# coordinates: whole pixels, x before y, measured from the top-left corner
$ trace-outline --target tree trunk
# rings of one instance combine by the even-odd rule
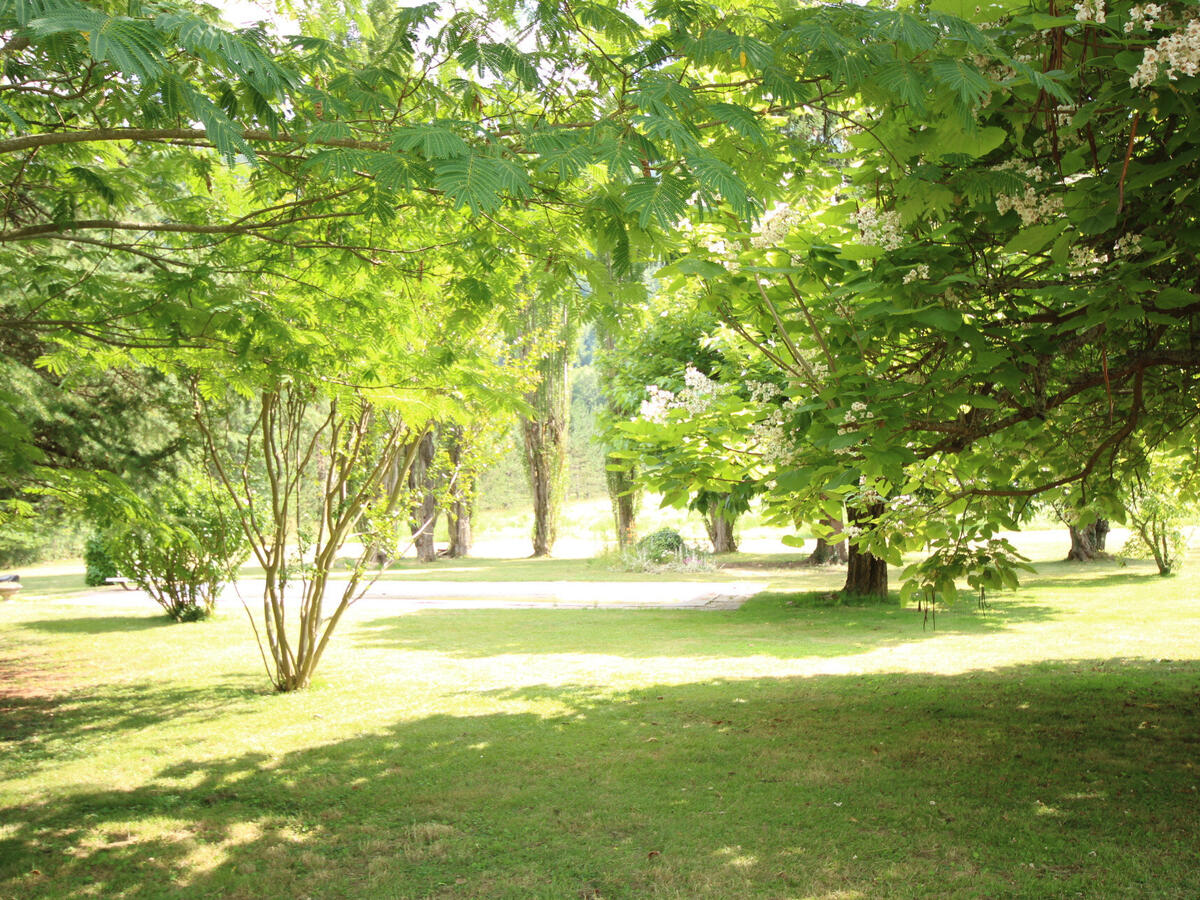
[[[737,551],[737,541],[734,531],[735,515],[728,512],[728,497],[724,495],[713,495],[709,500],[703,515],[706,530],[715,554],[733,553]]]
[[[850,543],[848,557],[848,567],[846,581],[842,591],[843,596],[854,598],[863,598],[886,599],[888,594],[888,576],[886,563],[883,559],[859,550],[854,543]],[[877,503],[864,510],[848,510],[850,523],[859,527],[864,527],[868,525],[884,512],[883,503]]]
[[[472,458],[471,447],[467,444],[470,439],[462,426],[454,425],[446,429],[446,451],[451,473],[450,496],[446,511],[449,539],[447,555],[451,558],[461,558],[469,555],[473,541],[472,521],[475,503],[475,484],[478,472],[471,463]]]
[[[412,505],[410,526],[414,538],[413,542],[419,559],[426,563],[436,559],[436,550],[434,540],[434,531],[438,514],[437,500],[432,481],[435,476],[432,470],[432,465],[436,452],[435,435],[431,432],[425,435],[408,475],[410,489],[414,498],[420,499]]]
[[[816,546],[805,562],[809,565],[817,566],[821,565],[846,564],[848,559],[847,543],[844,538],[832,544],[825,538],[818,536]],[[824,524],[838,534],[842,532],[843,526],[840,520],[828,517],[823,520]]]
[[[1109,529],[1109,522],[1105,519],[1098,519],[1082,528],[1072,525],[1068,526],[1071,539],[1071,547],[1067,557],[1067,561],[1079,561],[1083,562],[1092,561],[1105,556],[1104,547]]]
[[[633,469],[617,469],[607,468],[606,473],[606,480],[615,526],[618,546],[624,548],[636,542],[636,516],[640,499],[637,488]],[[606,458],[606,462],[610,464],[616,461]]]
[[[526,312],[529,334],[550,330],[555,343],[536,364],[541,378],[537,388],[525,397],[533,410],[533,417],[522,420],[526,466],[533,502],[534,523],[533,534],[533,557],[550,556],[557,534],[557,521],[566,487],[570,400],[569,368],[574,346],[574,334],[566,301],[560,298],[534,298]]]
[[[473,502],[459,499],[452,502],[446,513],[449,533],[449,543],[448,556],[452,558],[461,558],[469,555],[473,541],[472,521],[473,509]]]

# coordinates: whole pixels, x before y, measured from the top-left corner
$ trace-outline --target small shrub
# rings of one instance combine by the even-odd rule
[[[678,532],[670,528],[663,528],[639,540],[635,546],[637,554],[654,564],[663,564],[673,557],[677,556],[687,549],[685,541]]]
[[[86,540],[84,550],[84,560],[86,569],[85,578],[85,583],[90,586],[101,586],[105,584],[108,578],[115,577],[120,574],[116,564],[110,555],[108,549],[108,542],[103,534],[92,534]]]
[[[103,535],[104,550],[118,569],[149,594],[177,622],[204,620],[213,613],[222,585],[233,578],[237,568],[249,555],[246,540],[235,513],[202,485],[185,483],[172,489],[171,493],[109,528]]]
[[[655,573],[674,572],[704,572],[716,570],[719,566],[713,554],[700,548],[688,545],[677,532],[667,527],[648,536],[630,547],[610,551],[603,556],[605,567],[615,571]]]

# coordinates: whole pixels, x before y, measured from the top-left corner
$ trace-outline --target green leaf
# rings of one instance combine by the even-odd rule
[[[711,104],[706,107],[709,114],[726,125],[740,136],[759,146],[765,146],[767,142],[757,113],[746,107],[731,103],[720,102]]]
[[[684,216],[692,190],[688,182],[681,178],[667,174],[656,180],[644,177],[634,180],[625,190],[626,207],[637,215],[640,228],[644,229],[655,223],[664,228],[671,228]]]
[[[930,72],[937,81],[956,91],[963,105],[974,107],[991,91],[991,84],[974,65],[964,60],[934,60],[930,65]]]
[[[1003,249],[1005,253],[1019,253],[1032,254],[1040,251],[1051,245],[1064,231],[1067,226],[1066,221],[1059,221],[1049,224],[1028,226],[1023,228],[1005,244]]]
[[[451,198],[456,210],[466,206],[474,213],[495,211],[501,203],[500,193],[504,186],[501,171],[494,164],[496,160],[475,156],[469,156],[438,161],[434,167],[436,186]]]
[[[729,204],[735,215],[744,220],[750,219],[755,213],[755,206],[748,198],[745,187],[731,166],[712,155],[707,153],[698,153],[686,157],[687,161],[702,190],[715,191]]]
[[[467,142],[446,125],[437,123],[426,123],[402,127],[395,132],[392,139],[392,145],[395,149],[407,151],[418,150],[427,160],[436,160],[453,159],[468,156],[471,150]]]
[[[1158,291],[1154,298],[1155,306],[1165,309],[1175,309],[1200,304],[1200,296],[1185,290],[1174,287],[1167,287]]]

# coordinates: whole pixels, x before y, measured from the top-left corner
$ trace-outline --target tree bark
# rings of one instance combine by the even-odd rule
[[[616,532],[618,546],[622,548],[633,545],[637,540],[636,517],[640,498],[638,493],[633,469],[616,469],[608,468],[606,472],[606,481]],[[609,464],[615,461],[606,459]]]
[[[464,458],[471,456],[465,443],[467,439],[461,426],[453,426],[448,430],[446,447],[453,478],[450,502],[446,510],[449,538],[448,557],[461,558],[469,555],[473,541],[472,520],[474,512],[476,471]]]
[[[837,564],[846,564],[848,560],[847,542],[843,538],[831,544],[826,538],[818,537],[815,548],[806,560],[807,564],[815,566]],[[836,533],[841,534],[844,524],[839,520],[828,517],[823,520],[823,524],[831,528]]]
[[[447,519],[449,534],[449,543],[448,556],[452,558],[461,558],[469,555],[473,542],[472,520],[473,510],[473,502],[459,499],[452,502],[447,512]]]
[[[1092,561],[1105,556],[1104,548],[1109,527],[1107,519],[1098,519],[1082,528],[1072,525],[1068,525],[1071,541],[1071,547],[1067,557],[1067,561],[1079,561],[1083,562]]]
[[[424,438],[408,474],[409,486],[415,501],[411,509],[411,520],[410,525],[418,558],[425,563],[436,559],[436,549],[434,541],[434,531],[439,511],[432,481],[435,476],[431,470],[437,447],[434,435],[431,431]]]
[[[713,495],[709,500],[703,514],[706,530],[715,554],[733,553],[737,551],[738,545],[734,530],[736,516],[728,512],[728,497],[724,495]]]
[[[850,542],[848,557],[847,579],[841,593],[846,597],[861,598],[886,599],[888,594],[888,581],[887,564],[883,559],[866,552],[860,551],[854,544]],[[860,527],[867,526],[884,512],[883,504],[879,503],[862,510],[850,509],[848,518],[851,524]]]

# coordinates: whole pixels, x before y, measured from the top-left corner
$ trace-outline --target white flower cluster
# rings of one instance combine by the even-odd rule
[[[859,490],[846,496],[846,505],[853,509],[866,509],[885,501],[878,489],[878,482],[873,479],[869,481],[865,475],[859,475]]]
[[[750,381],[746,383],[750,391],[752,401],[756,403],[763,404],[767,403],[782,395],[782,391],[776,384],[769,382]]]
[[[800,213],[785,204],[776,207],[762,222],[759,229],[750,239],[751,245],[756,248],[763,248],[776,246],[785,238],[792,226],[800,220]]]
[[[874,418],[874,413],[868,409],[867,404],[861,401],[855,401],[843,414],[842,422],[839,426],[839,433],[844,434],[857,430],[862,425],[868,424]]]
[[[640,419],[660,424],[665,423],[670,409],[685,409],[693,415],[700,414],[707,410],[722,386],[710,378],[690,364],[685,369],[685,388],[677,394],[654,385],[647,386],[649,398],[641,403],[639,413]]]
[[[921,263],[917,265],[902,278],[903,284],[909,284],[919,280],[928,280],[930,273],[930,268],[928,264]]]
[[[650,398],[641,402],[639,416],[643,420],[660,424],[665,422],[668,411],[674,404],[675,396],[672,392],[662,389],[655,385],[651,385],[647,388]]]
[[[1114,258],[1121,258],[1134,256],[1142,252],[1142,236],[1138,234],[1124,235],[1115,242],[1113,249],[1113,254]]]
[[[888,251],[897,249],[905,242],[900,230],[900,217],[898,212],[881,210],[871,206],[861,206],[853,216],[861,235],[861,242],[868,246],[878,246]]]
[[[1155,46],[1146,48],[1140,65],[1130,80],[1130,85],[1135,88],[1148,86],[1154,82],[1164,68],[1168,79],[1174,81],[1181,75],[1190,76],[1200,74],[1200,18],[1193,18],[1180,29],[1158,40]]]
[[[1130,21],[1125,23],[1124,28],[1125,34],[1130,34],[1137,29],[1148,30],[1154,26],[1162,16],[1162,9],[1156,2],[1143,5],[1134,5],[1130,10]]]
[[[711,404],[718,392],[720,385],[690,364],[686,367],[684,377],[686,388],[677,396],[678,403],[692,413],[697,414],[704,412]]]
[[[1101,25],[1106,22],[1105,0],[1081,0],[1074,5],[1076,12],[1076,20],[1080,22],[1094,22]]]
[[[1107,254],[1099,254],[1094,249],[1086,247],[1072,248],[1070,255],[1070,269],[1074,275],[1093,275],[1099,273],[1101,265],[1109,261]]]
[[[737,246],[722,240],[718,239],[706,242],[704,246],[711,253],[718,258],[728,271],[735,274],[740,271],[740,263]]]
[[[999,213],[1003,215],[1010,211],[1016,211],[1024,226],[1042,223],[1055,218],[1063,212],[1064,206],[1062,197],[1048,193],[1040,193],[1035,184],[1029,184],[1021,194],[1013,196],[1001,194],[996,197],[996,206]],[[998,167],[998,169],[1011,169],[1033,182],[1040,182],[1046,180],[1046,173],[1038,166],[1024,166],[1010,163]]]
[[[786,425],[786,417],[796,406],[795,401],[787,400],[781,406],[773,407],[766,417],[752,424],[751,433],[757,452],[761,453],[764,461],[777,466],[786,466],[794,461],[796,446],[789,440]]]

